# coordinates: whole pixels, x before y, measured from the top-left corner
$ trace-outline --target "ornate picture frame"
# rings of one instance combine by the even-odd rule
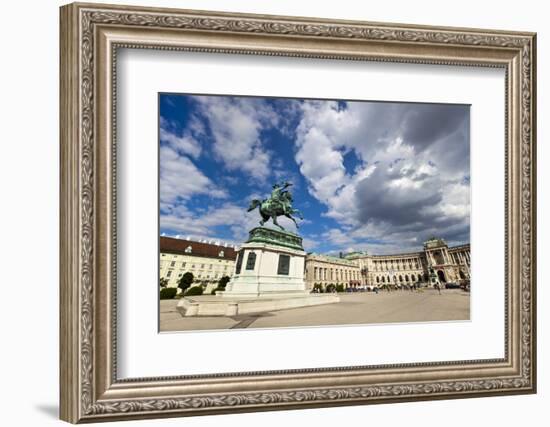
[[[60,286],[60,418],[71,423],[272,410],[531,393],[536,392],[536,119],[536,35],[531,33],[360,22],[76,3],[61,7],[60,118],[61,151]],[[118,48],[172,50],[365,61],[493,67],[506,70],[505,106],[505,189],[505,357],[501,359],[324,368],[127,379],[117,378],[116,291],[117,245],[116,222],[116,64]]]

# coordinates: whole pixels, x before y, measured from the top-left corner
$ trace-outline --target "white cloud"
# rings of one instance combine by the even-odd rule
[[[212,181],[199,170],[188,157],[179,155],[171,146],[162,146],[160,149],[160,198],[161,206],[168,207],[177,202],[178,198],[187,199],[193,195],[198,194],[207,194],[214,198],[224,198],[228,195],[221,189],[217,188]]]
[[[172,149],[176,150],[181,153],[189,155],[194,158],[198,158],[201,153],[201,147],[199,143],[189,134],[182,136],[178,136],[166,129],[161,127],[160,132],[160,141],[170,145]]]
[[[160,118],[160,129],[159,136],[161,143],[168,145],[181,155],[187,155],[195,159],[199,158],[202,152],[202,148],[201,145],[195,136],[202,136],[200,125],[200,121],[194,116],[191,117],[189,126],[185,129],[181,135],[178,134],[175,123],[168,120],[162,116]]]
[[[322,202],[327,203],[332,196],[347,182],[349,178],[346,173],[343,163],[343,157],[341,153],[333,148],[331,140],[321,131],[314,127],[308,129],[298,133],[297,141],[298,149],[296,155],[296,159],[300,167],[300,171],[308,180],[312,195]]]
[[[242,215],[242,208],[232,204],[228,203],[218,207],[211,207],[203,212],[192,212],[183,206],[176,206],[170,214],[161,216],[161,228],[169,229],[183,234],[188,233],[194,236],[205,236],[209,234],[212,227],[220,225],[225,225],[238,222],[238,218]]]
[[[409,243],[418,249],[419,241],[430,233],[462,241],[468,239],[470,206],[469,183],[457,183],[469,174],[469,138],[466,106],[436,106],[427,104],[353,103],[320,102],[314,101],[302,104],[302,119],[297,130],[296,143],[297,149],[296,160],[308,184],[310,193],[328,208],[325,215],[336,220],[341,226],[325,233],[324,237],[334,245],[344,248],[358,242],[380,250],[412,248]],[[360,164],[354,170],[346,170],[343,156],[352,150]],[[374,245],[367,242],[379,239],[382,243]]]
[[[315,101],[268,103],[264,99],[210,96],[193,98],[199,108],[191,117],[184,133],[179,135],[171,131],[169,124],[161,123],[161,204],[168,213],[163,220],[163,228],[211,235],[215,226],[228,225],[236,242],[246,239],[248,230],[258,225],[259,217],[256,212],[243,214],[243,208],[231,204],[192,213],[176,209],[179,201],[195,194],[204,194],[220,199],[228,196],[218,182],[214,183],[195,166],[192,160],[209,154],[228,170],[243,172],[253,180],[263,183],[270,177],[287,178],[287,173],[270,151],[265,136],[267,130],[276,129],[285,135],[295,137],[295,159],[307,183],[309,193],[327,208],[323,216],[334,219],[337,225],[320,236],[306,238],[308,248],[314,248],[328,242],[340,250],[352,247],[382,253],[418,250],[424,237],[433,234],[447,238],[450,243],[468,240],[470,205],[469,174],[469,126],[467,108],[462,106],[440,106],[427,104],[340,102]],[[281,225],[294,231],[293,222],[280,217]],[[350,160],[357,164],[353,169],[348,166]],[[208,149],[198,143],[208,144]]]
[[[261,138],[262,130],[276,125],[279,118],[272,108],[262,100],[249,98],[239,99],[228,97],[198,97],[194,99],[199,103],[202,115],[208,124],[213,137],[213,152],[217,160],[223,163],[227,169],[231,171],[240,170],[261,181],[265,180],[270,173],[270,155]]]

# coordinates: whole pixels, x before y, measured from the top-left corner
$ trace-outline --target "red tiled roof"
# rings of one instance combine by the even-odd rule
[[[226,247],[222,245],[218,245],[200,242],[192,241],[161,236],[160,239],[160,253],[168,253],[190,255],[214,258],[234,260],[236,259],[236,251],[231,247]],[[188,246],[192,247],[192,253],[186,253],[185,250]],[[220,251],[223,251],[224,256],[219,256]]]

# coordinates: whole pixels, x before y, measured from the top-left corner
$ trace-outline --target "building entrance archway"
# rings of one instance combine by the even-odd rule
[[[446,283],[447,280],[446,279],[445,273],[442,270],[438,270],[437,273],[439,280],[442,283]]]

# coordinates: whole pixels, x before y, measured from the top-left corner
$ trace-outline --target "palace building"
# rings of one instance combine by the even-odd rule
[[[334,256],[312,253],[306,254],[304,278],[308,289],[312,290],[316,284],[325,289],[328,285],[341,285],[347,288],[383,287],[387,286],[398,287],[416,284],[435,284],[434,280],[443,285],[450,282],[462,284],[470,281],[470,244],[449,247],[443,239],[432,238],[425,242],[421,251],[407,253],[384,255],[373,255],[362,252],[356,252]],[[234,246],[222,245],[217,242],[196,241],[160,236],[160,278],[166,279],[169,287],[177,287],[178,281],[187,271],[194,275],[194,284],[201,284],[208,292],[216,287],[217,283],[222,276],[234,276],[237,251]]]
[[[434,273],[437,282],[443,285],[450,282],[461,284],[470,281],[470,244],[466,244],[449,248],[444,239],[432,238],[424,243],[422,251],[409,253],[385,255],[374,255],[358,252],[345,255],[346,259],[353,261],[357,264],[361,272],[361,284],[368,286],[379,286],[387,285],[396,286],[411,285],[417,283],[436,283],[429,278]]]
[[[187,272],[191,272],[194,277],[194,281],[193,286],[201,284],[205,287],[207,292],[216,287],[217,283],[222,276],[233,276],[236,257],[236,251],[234,246],[222,245],[217,242],[196,241],[160,236],[160,278],[166,279],[169,287],[177,287],[179,279]]]
[[[308,289],[313,289],[316,284],[321,285],[324,289],[328,284],[339,285],[343,285],[344,287],[357,286],[361,285],[361,271],[359,265],[355,261],[340,257],[336,257],[311,253],[306,255],[305,276],[306,285]]]

